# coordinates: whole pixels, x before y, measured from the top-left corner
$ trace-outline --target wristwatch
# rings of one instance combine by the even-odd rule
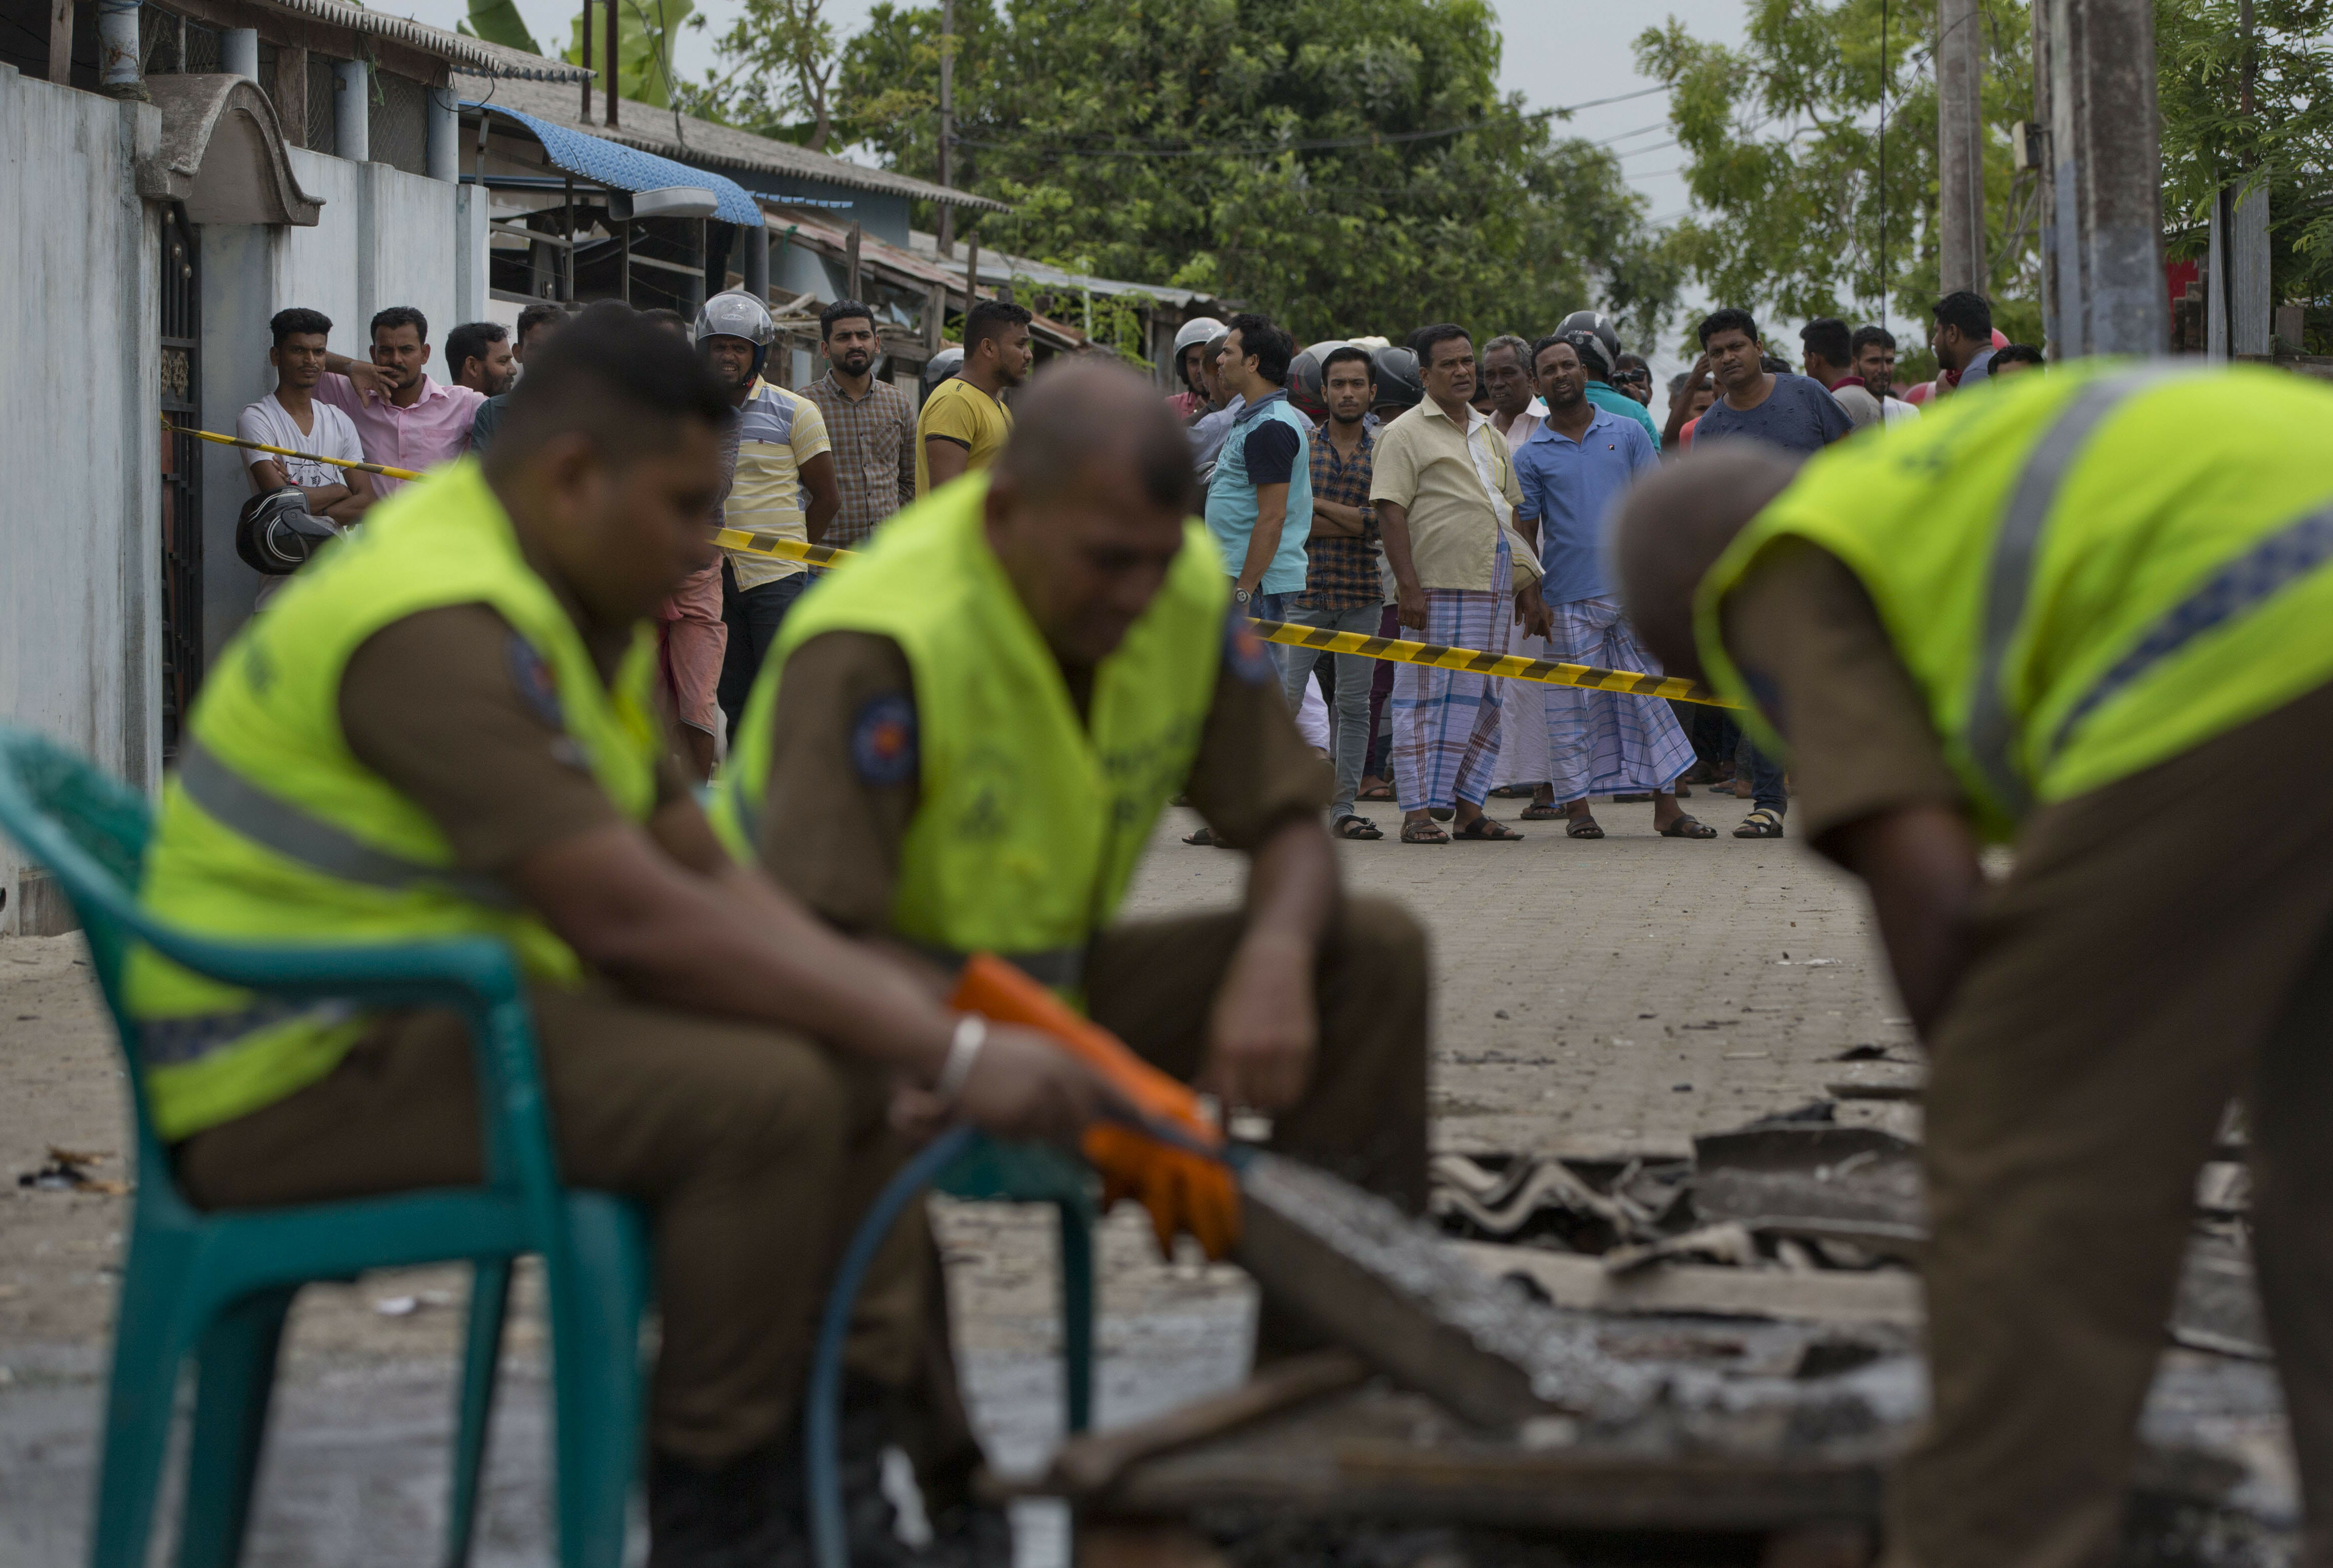
[[[1234,587],[1233,596],[1234,602],[1239,605],[1244,606],[1250,603],[1253,596],[1250,590],[1242,588]]]

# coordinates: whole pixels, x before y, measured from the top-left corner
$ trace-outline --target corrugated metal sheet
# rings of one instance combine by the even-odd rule
[[[466,100],[460,107],[503,116],[525,127],[538,139],[554,166],[604,186],[636,192],[685,185],[714,190],[718,200],[717,215],[724,221],[747,226],[763,226],[762,210],[750,194],[728,177],[560,125],[509,106]]]
[[[475,38],[338,0],[263,0],[272,8],[376,37],[385,38],[446,60],[466,73],[578,83],[585,75],[581,67],[495,46]]]

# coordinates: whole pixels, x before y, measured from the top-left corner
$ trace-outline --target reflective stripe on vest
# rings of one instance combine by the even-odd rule
[[[246,1008],[221,1013],[145,1020],[139,1024],[140,1056],[150,1066],[168,1066],[197,1060],[222,1047],[232,1046],[261,1029],[301,1018],[322,1028],[336,1025],[357,1016],[360,1010],[353,1003],[342,1001],[300,1003],[269,1000]]]
[[[2026,462],[2003,516],[1988,567],[1984,603],[1965,737],[1971,755],[2002,806],[2020,818],[2031,808],[2031,789],[2013,761],[2019,725],[2010,712],[2002,677],[2010,646],[2024,619],[2045,525],[2077,455],[2105,419],[2128,397],[2181,371],[2151,368],[2102,379],[2088,386],[2062,412]]]
[[[178,776],[186,796],[220,824],[269,850],[330,877],[390,891],[402,891],[426,884],[444,884],[475,903],[499,908],[516,908],[519,902],[501,879],[489,875],[427,865],[367,845],[335,826],[253,785],[189,736],[181,750]]]

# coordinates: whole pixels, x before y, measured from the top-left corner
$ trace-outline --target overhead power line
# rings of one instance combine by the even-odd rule
[[[1219,156],[1265,156],[1290,151],[1340,150],[1385,145],[1405,144],[1456,136],[1489,128],[1496,122],[1486,120],[1438,129],[1263,143],[1226,143],[1142,147],[1085,147],[955,137],[955,145],[1044,156],[1099,158],[1170,158]],[[1576,104],[1529,112],[1523,119],[1544,120],[1669,91],[1665,85]]]

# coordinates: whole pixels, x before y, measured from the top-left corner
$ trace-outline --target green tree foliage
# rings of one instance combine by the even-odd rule
[[[956,185],[1014,204],[1014,213],[981,218],[983,242],[1055,264],[1205,291],[1268,310],[1303,339],[1375,331],[1398,336],[1434,316],[1463,320],[1481,332],[1543,330],[1572,308],[1602,303],[1647,338],[1672,311],[1678,279],[1608,154],[1566,138],[1494,89],[1500,35],[1486,0],[957,0],[955,47]],[[871,143],[895,168],[927,177],[936,173],[938,6],[882,4],[842,53],[837,120],[843,139]]]
[[[1894,316],[1923,322],[1937,292],[1937,107],[1933,71],[1934,0],[1749,0],[1749,35],[1739,50],[1695,38],[1675,21],[1639,36],[1639,68],[1672,86],[1671,110],[1695,211],[1673,234],[1677,258],[1716,301],[1800,320],[1827,315],[1865,320],[1878,313],[1883,296]],[[2031,117],[2030,18],[2023,0],[1983,0],[1986,249],[1997,323],[2014,339],[2039,342],[2038,179],[2011,170],[2008,125]],[[1887,107],[1884,184],[1878,125],[1883,92]]]
[[[466,20],[457,23],[457,32],[506,47],[537,54],[542,53],[516,6],[515,0],[469,0]]]
[[[2158,98],[2163,114],[2164,208],[2174,255],[2202,253],[2213,198],[2220,187],[2264,185],[2270,189],[2273,297],[2326,304],[2333,294],[2333,53],[2325,41],[2333,31],[2333,0],[2252,0],[2253,110],[2247,115],[2242,101],[2246,48],[2239,0],[2157,0]]]
[[[695,0],[600,0],[617,6],[619,25],[619,85],[622,99],[660,108],[672,108],[678,81],[672,70],[672,50],[677,32],[685,25],[702,27],[703,18],[693,16]],[[597,89],[606,91],[609,62],[604,59],[605,12],[596,5],[587,13],[580,12],[571,24],[569,46],[561,57],[571,63],[582,63],[582,33],[587,15],[592,29],[592,62],[598,72]]]
[[[823,151],[832,133],[833,83],[839,62],[834,30],[823,14],[824,0],[746,0],[744,13],[715,44],[723,66],[682,90],[683,107],[704,117]]]

